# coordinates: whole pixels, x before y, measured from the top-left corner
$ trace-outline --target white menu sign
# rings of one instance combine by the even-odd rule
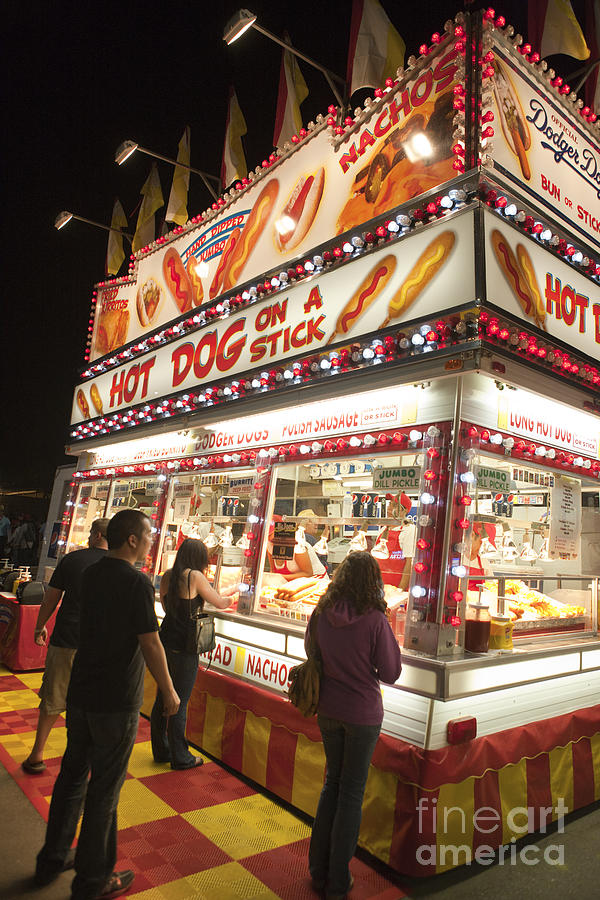
[[[573,559],[579,558],[580,552],[581,514],[581,485],[579,481],[565,476],[561,476],[556,479],[554,486],[551,490],[550,505],[550,521],[549,544],[548,550],[550,558],[555,558],[559,557]]]

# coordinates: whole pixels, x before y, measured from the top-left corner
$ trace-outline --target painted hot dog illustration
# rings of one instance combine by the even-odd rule
[[[541,328],[545,328],[546,306],[539,287],[530,255],[524,245],[518,244],[516,248],[517,259],[533,300],[534,307],[533,312],[536,322]]]
[[[191,284],[193,293],[193,306],[199,306],[203,302],[204,296],[204,291],[202,281],[198,273],[196,258],[192,255],[189,258],[186,264],[186,270],[190,284]]]
[[[522,173],[526,181],[531,179],[531,170],[526,152],[531,147],[531,138],[526,118],[515,88],[508,74],[507,68],[496,59],[494,63],[495,75],[493,82],[493,87],[503,134],[510,149],[518,158]]]
[[[193,299],[193,293],[191,285],[179,254],[175,249],[171,247],[167,250],[163,259],[163,275],[166,283],[181,313],[187,312],[192,307]]]
[[[328,343],[332,342],[339,335],[345,335],[352,329],[356,322],[366,311],[380,294],[388,283],[396,267],[397,261],[394,255],[389,254],[376,264],[366,276],[356,291],[342,310],[337,320],[335,328],[329,338]]]
[[[84,419],[88,419],[90,416],[90,411],[88,403],[84,393],[82,389],[78,389],[76,395],[76,402],[79,409]]]
[[[505,278],[526,315],[534,319],[536,312],[536,306],[527,280],[512,249],[500,230],[494,229],[491,234],[492,246],[497,260]]]
[[[225,244],[211,285],[209,291],[209,299],[213,299],[219,294],[221,283],[229,265],[236,245],[241,235],[241,229],[236,227],[229,236]]]
[[[456,238],[453,231],[445,231],[434,239],[425,249],[398,290],[391,299],[389,303],[387,316],[379,328],[385,328],[392,320],[404,314],[439,271],[445,264],[453,248]]]
[[[221,288],[221,292],[226,292],[237,284],[244,267],[254,248],[273,210],[279,191],[279,181],[273,177],[264,187],[256,200],[240,235],[231,254],[228,266],[224,272]]]
[[[275,223],[275,244],[282,253],[291,250],[298,246],[306,236],[316,217],[323,193],[325,178],[325,169],[321,166],[315,174],[302,176],[298,181]]]

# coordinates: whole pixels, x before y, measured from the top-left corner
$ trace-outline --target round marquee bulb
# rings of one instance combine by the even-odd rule
[[[474,483],[476,479],[474,473],[470,471],[468,471],[461,474],[460,477],[461,482],[465,483],[470,484]]]
[[[453,566],[451,570],[453,576],[455,576],[459,578],[463,578],[467,573],[466,567],[462,565]]]
[[[420,598],[425,597],[427,593],[426,589],[418,585],[412,586],[411,592],[412,596],[416,598]]]
[[[435,503],[435,496],[428,492],[423,492],[420,496],[420,500],[421,504],[425,505],[429,505]]]

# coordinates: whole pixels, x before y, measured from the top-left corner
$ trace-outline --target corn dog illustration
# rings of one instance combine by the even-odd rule
[[[511,288],[526,315],[533,318],[535,316],[536,308],[530,288],[517,259],[512,249],[500,231],[494,229],[491,234],[492,246],[497,260],[506,280]]]
[[[209,290],[209,299],[213,299],[218,295],[223,277],[229,265],[234,250],[241,233],[240,228],[235,227],[228,237],[223,248],[221,255],[212,283]]]
[[[257,198],[239,237],[232,250],[228,263],[223,272],[221,291],[226,292],[236,285],[247,261],[254,249],[273,210],[279,191],[279,181],[273,177],[265,186]]]
[[[398,290],[391,299],[389,303],[387,316],[379,328],[385,328],[391,320],[403,315],[444,265],[452,250],[456,239],[454,231],[445,231],[434,239],[425,249]]]
[[[103,414],[103,406],[101,397],[96,383],[93,383],[90,390],[90,395],[92,403],[95,409],[98,414]]]
[[[522,244],[518,244],[516,248],[517,259],[530,293],[533,299],[534,307],[533,312],[536,322],[541,328],[545,329],[546,308],[537,280],[531,258],[527,250]]]
[[[502,130],[507,143],[512,152],[517,156],[524,178],[530,181],[531,171],[526,151],[531,147],[531,138],[526,118],[520,103],[517,93],[505,67],[496,59],[494,63],[495,75],[493,84],[495,97],[498,108]]]
[[[186,264],[186,270],[189,281],[192,287],[193,293],[194,306],[200,306],[204,298],[204,291],[202,281],[198,273],[196,258],[192,255],[189,258]]]
[[[337,335],[345,335],[354,325],[358,319],[370,306],[388,283],[396,267],[397,262],[395,256],[388,254],[373,267],[340,313],[334,330],[329,338],[328,343],[332,342]]]

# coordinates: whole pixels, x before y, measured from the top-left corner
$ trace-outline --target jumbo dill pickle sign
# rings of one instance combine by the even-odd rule
[[[478,471],[477,482],[480,489],[489,490],[493,492],[509,492],[511,484],[510,475],[508,471],[480,466]]]
[[[373,473],[373,482],[372,486],[374,490],[401,490],[418,489],[420,481],[420,476],[421,468],[417,466],[410,467],[382,467],[374,468]]]

